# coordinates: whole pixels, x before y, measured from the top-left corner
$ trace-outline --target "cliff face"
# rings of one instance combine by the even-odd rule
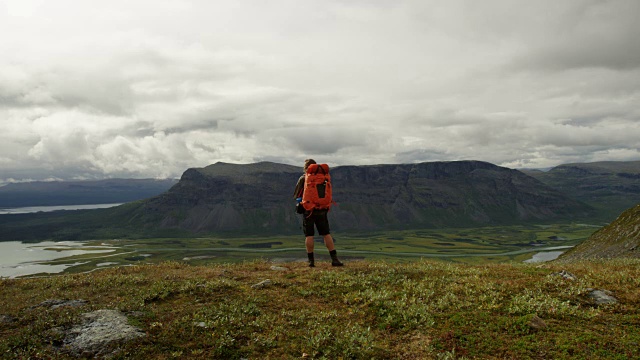
[[[368,230],[416,227],[454,227],[511,224],[524,221],[554,221],[589,216],[592,210],[589,206],[568,198],[538,181],[518,171],[476,161],[456,161],[398,165],[344,166],[331,169],[336,206],[329,212],[333,230]],[[164,228],[178,228],[196,232],[239,231],[249,233],[294,233],[299,231],[301,217],[294,212],[293,189],[302,171],[301,167],[269,163],[238,165],[218,163],[204,168],[187,170],[177,184],[164,194],[141,203],[132,219],[144,219],[142,226],[158,226]]]
[[[623,257],[640,258],[640,204],[622,213],[615,221],[596,232],[591,237],[575,247],[561,257],[564,260],[569,260],[593,258],[614,258]]]

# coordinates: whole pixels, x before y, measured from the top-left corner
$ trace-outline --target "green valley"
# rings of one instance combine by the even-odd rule
[[[524,225],[497,227],[434,229],[335,234],[337,250],[346,261],[367,260],[383,260],[393,262],[411,262],[423,259],[432,259],[471,264],[515,262],[521,262],[531,258],[536,253],[557,250],[564,250],[583,241],[598,229],[600,225],[578,224],[553,224],[549,225]],[[262,259],[278,263],[284,263],[304,260],[305,255],[303,238],[298,235],[259,237],[254,236],[182,238],[118,239],[86,241],[84,248],[88,249],[99,246],[108,246],[115,250],[111,253],[76,255],[57,259],[43,264],[70,266],[64,271],[70,273],[91,271],[103,267],[156,263],[167,261],[175,261],[198,265],[214,263],[233,263]],[[323,243],[317,242],[316,253],[321,262],[327,254]],[[75,246],[67,250],[76,250]],[[56,251],[65,251],[56,247]]]

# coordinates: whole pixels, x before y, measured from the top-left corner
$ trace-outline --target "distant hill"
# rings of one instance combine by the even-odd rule
[[[523,170],[523,172],[535,178],[568,196],[588,204],[597,209],[600,217],[607,222],[613,220],[623,211],[636,204],[640,203],[640,161],[618,162],[602,162],[567,164],[558,166],[546,172],[531,170]]]
[[[0,208],[36,206],[77,205],[115,203],[123,203],[152,197],[164,192],[177,183],[177,179],[109,179],[94,181],[64,181],[13,183],[0,187]]]
[[[637,205],[624,212],[612,223],[596,232],[589,238],[566,253],[562,255],[561,260],[568,260],[594,258],[612,258],[625,257],[640,258],[640,205]]]

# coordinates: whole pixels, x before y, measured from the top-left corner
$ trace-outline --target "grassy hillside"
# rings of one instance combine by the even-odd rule
[[[593,234],[586,240],[575,247],[563,255],[563,259],[605,258],[627,257],[640,258],[640,205],[636,205],[622,213],[615,221],[599,230]]]
[[[302,263],[287,264],[288,271],[271,270],[272,264],[261,261],[230,265],[190,266],[176,262],[134,267],[122,267],[88,273],[41,278],[0,281],[0,354],[5,358],[66,358],[62,352],[64,331],[80,321],[82,313],[100,309],[118,309],[128,314],[129,323],[140,328],[147,335],[114,347],[121,348],[114,358],[155,359],[193,358],[200,359],[292,359],[304,357],[318,359],[437,359],[472,358],[627,359],[640,357],[640,259],[536,265],[513,264],[471,266],[425,261],[402,264],[379,262],[348,262],[344,268],[332,268],[323,262],[311,270]],[[590,288],[607,289],[619,300],[618,304],[596,306],[587,297]],[[50,299],[82,299],[89,302],[84,306],[53,309],[33,306]],[[573,282],[555,274],[563,269],[572,273],[578,278]],[[269,278],[272,284],[259,289],[251,286]]]

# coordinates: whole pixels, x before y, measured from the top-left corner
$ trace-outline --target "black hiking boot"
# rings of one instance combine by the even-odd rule
[[[344,264],[338,260],[340,259],[337,258],[337,254],[336,250],[333,250],[329,252],[332,260],[332,266],[344,266]]]
[[[306,254],[308,255],[308,266],[311,267],[315,267],[314,256],[314,252]]]

